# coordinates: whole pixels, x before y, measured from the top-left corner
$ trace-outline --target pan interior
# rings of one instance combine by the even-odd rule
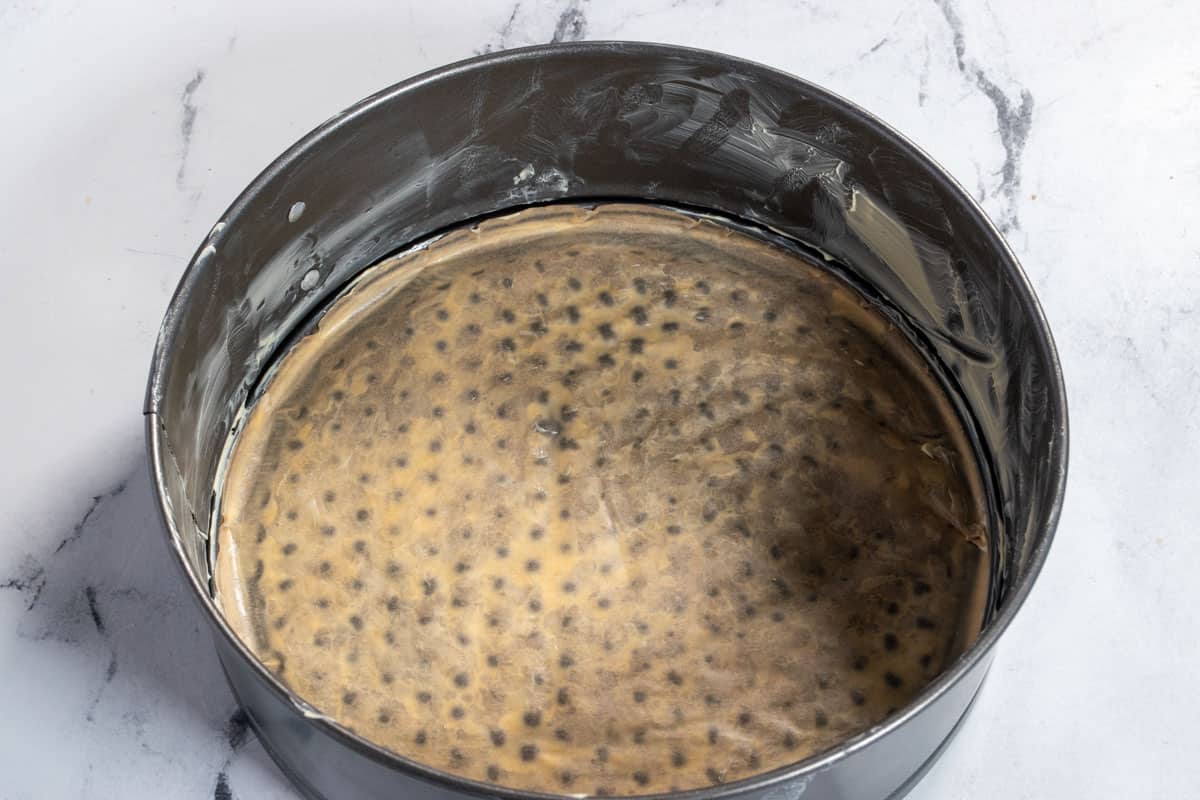
[[[879,310],[822,266],[722,222],[648,204],[542,206],[455,230],[432,243],[382,262],[363,274],[277,362],[236,439],[221,492],[214,580],[218,604],[240,637],[289,688],[320,711],[387,749],[454,774],[524,790],[621,795],[696,788],[743,778],[800,760],[876,724],[906,703],[976,639],[987,598],[988,541],[978,467],[961,424],[927,361]]]

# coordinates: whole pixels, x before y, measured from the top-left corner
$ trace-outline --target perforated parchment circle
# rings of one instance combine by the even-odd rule
[[[216,582],[220,603],[240,634],[289,687],[313,706],[382,746],[445,771],[521,789],[596,795],[641,794],[727,782],[794,762],[872,725],[909,700],[972,639],[980,624],[986,560],[978,477],[958,423],[920,356],[841,282],[797,256],[724,226],[656,207],[612,204],[594,210],[565,206],[532,209],[451,233],[429,247],[376,266],[286,355],[237,440],[223,493]]]

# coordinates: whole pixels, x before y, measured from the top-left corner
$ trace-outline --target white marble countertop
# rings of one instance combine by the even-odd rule
[[[576,38],[655,40],[715,49],[769,63],[820,83],[887,119],[946,165],[1005,229],[1041,297],[1061,351],[1072,406],[1071,479],[1058,538],[1040,582],[1004,641],[978,704],[951,750],[913,793],[912,798],[1179,798],[1200,796],[1200,766],[1191,722],[1200,712],[1200,642],[1195,601],[1200,485],[1200,146],[1200,6],[1192,2],[1128,4],[1099,0],[703,2],[699,0],[493,0],[472,4],[353,0],[324,5],[270,2],[80,3],[68,0],[18,1],[0,7],[0,335],[8,378],[1,392],[0,531],[0,798],[291,798],[294,793],[238,720],[203,625],[166,555],[146,476],[140,409],[153,340],[167,300],[195,246],[239,190],[278,153],[333,112],[408,75],[486,50]]]

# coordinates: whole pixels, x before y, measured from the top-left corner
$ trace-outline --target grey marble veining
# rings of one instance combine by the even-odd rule
[[[0,9],[0,339],[9,376],[2,393],[0,535],[0,697],[8,719],[0,729],[1,798],[295,798],[237,712],[199,618],[163,545],[142,453],[140,407],[153,339],[168,298],[189,256],[243,185],[296,138],[343,107],[401,78],[473,54],[547,41],[634,38],[717,49],[774,65],[820,83],[882,116],[946,166],[1003,228],[1041,296],[1061,351],[1072,405],[1072,463],[1066,510],[1046,572],[1004,643],[975,711],[955,744],[912,797],[1190,797],[1200,793],[1191,722],[1200,709],[1190,678],[1200,669],[1193,596],[1200,541],[1193,531],[1200,477],[1200,225],[1194,221],[1200,177],[1200,73],[1195,56],[1200,7],[1183,1],[1132,6],[1088,0],[793,2],[789,0],[558,0],[456,4],[352,0],[322,9],[280,3],[76,4],[54,1]]]

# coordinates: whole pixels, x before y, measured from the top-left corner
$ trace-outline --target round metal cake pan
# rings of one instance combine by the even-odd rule
[[[218,472],[251,391],[292,333],[364,268],[433,233],[483,215],[545,202],[638,199],[716,212],[807,245],[884,305],[942,373],[977,446],[988,487],[993,543],[991,602],[985,627],[975,644],[905,707],[887,720],[821,754],[753,778],[669,797],[876,800],[904,795],[940,754],[972,705],[1002,635],[1026,598],[1047,555],[1062,503],[1067,467],[1067,413],[1062,376],[1049,329],[1024,272],[999,233],[969,195],[924,153],[870,114],[816,86],[771,68],[714,53],[653,44],[596,42],[545,46],[487,55],[426,73],[378,93],[322,124],[269,166],[235,201],[197,250],[170,302],[154,354],[145,407],[149,460],[166,531],[190,591],[203,609],[230,684],[268,752],[306,796],[342,800],[538,796],[462,779],[381,749],[310,707],[274,678],[224,622],[210,593],[209,544]]]

